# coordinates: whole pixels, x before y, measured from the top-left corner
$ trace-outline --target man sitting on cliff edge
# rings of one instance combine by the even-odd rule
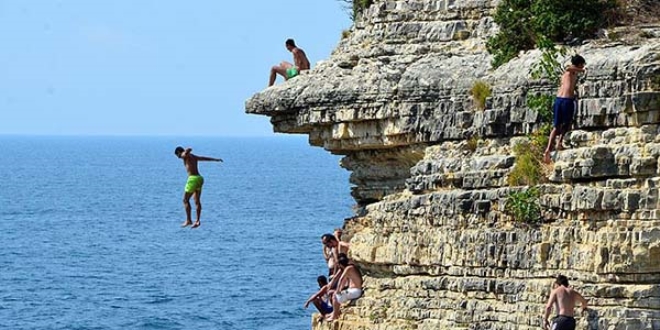
[[[338,261],[341,272],[335,293],[331,295],[333,307],[332,314],[327,319],[329,322],[339,318],[341,314],[340,310],[341,304],[360,298],[363,292],[362,287],[363,283],[362,276],[358,268],[353,264],[349,264],[349,260],[345,253],[340,253],[338,257]],[[329,285],[331,288],[336,279],[337,278],[333,278],[333,281]],[[335,277],[339,275],[336,273]]]
[[[293,54],[294,65],[285,61],[281,62],[279,66],[273,66],[271,69],[269,83],[269,87],[273,85],[276,79],[276,74],[283,76],[285,80],[291,79],[299,74],[303,70],[310,70],[310,64],[308,60],[304,51],[296,46],[293,39],[287,39],[285,43],[285,48]]]

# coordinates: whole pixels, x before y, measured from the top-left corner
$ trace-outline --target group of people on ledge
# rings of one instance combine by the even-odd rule
[[[328,266],[328,279],[323,274],[317,278],[318,284],[320,289],[307,300],[303,307],[307,308],[311,302],[326,320],[331,321],[337,319],[341,314],[341,305],[362,296],[362,276],[359,270],[349,259],[347,255],[350,244],[341,240],[342,229],[335,229],[334,234],[324,234],[321,238],[324,248],[323,252]],[[571,58],[571,64],[566,67],[561,77],[560,84],[553,107],[553,128],[550,134],[548,143],[543,155],[543,161],[549,163],[553,147],[561,151],[563,138],[572,127],[574,114],[577,107],[577,95],[576,91],[578,74],[585,72],[586,61],[582,56],[576,55]],[[575,321],[573,317],[573,309],[576,301],[581,302],[584,311],[587,305],[586,301],[580,294],[569,287],[567,278],[560,274],[556,280],[546,307],[546,312],[543,322],[543,328],[556,330],[575,329]],[[301,71],[310,69],[310,63],[304,51],[296,46],[293,39],[286,39],[285,48],[293,54],[294,64],[284,61],[277,66],[273,66],[270,72],[269,87],[273,85],[279,73],[286,81],[297,76]],[[551,325],[548,318],[553,307],[557,309],[558,314]]]
[[[330,321],[334,320],[340,317],[341,313],[341,305],[356,299],[362,296],[362,274],[356,265],[350,261],[347,255],[350,246],[349,243],[341,241],[342,229],[336,228],[333,234],[325,234],[321,236],[321,241],[323,245],[323,253],[328,269],[328,277],[321,275],[317,278],[318,284],[320,289],[315,293],[305,302],[304,307],[307,308],[311,302],[317,308],[323,319]]]

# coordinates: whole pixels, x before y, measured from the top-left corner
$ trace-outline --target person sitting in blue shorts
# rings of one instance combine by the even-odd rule
[[[318,276],[317,280],[320,290],[314,294],[308,299],[304,305],[304,308],[307,308],[310,302],[313,303],[319,312],[323,317],[333,312],[333,308],[330,299],[329,292],[328,279],[322,275]]]

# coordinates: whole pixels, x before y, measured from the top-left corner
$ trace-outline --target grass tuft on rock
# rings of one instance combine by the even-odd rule
[[[476,108],[483,111],[486,107],[486,99],[492,95],[492,89],[490,85],[486,82],[481,80],[476,80],[470,90],[470,94],[475,102]]]
[[[508,176],[508,182],[509,186],[534,186],[544,182],[547,180],[544,172],[544,165],[542,161],[543,151],[543,147],[529,141],[524,141],[515,145],[513,150],[516,157],[514,165]]]

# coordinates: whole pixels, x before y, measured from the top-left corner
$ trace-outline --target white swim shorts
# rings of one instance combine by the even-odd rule
[[[353,288],[349,288],[347,289],[335,294],[337,302],[341,304],[358,298],[362,295],[362,291],[361,289]]]

